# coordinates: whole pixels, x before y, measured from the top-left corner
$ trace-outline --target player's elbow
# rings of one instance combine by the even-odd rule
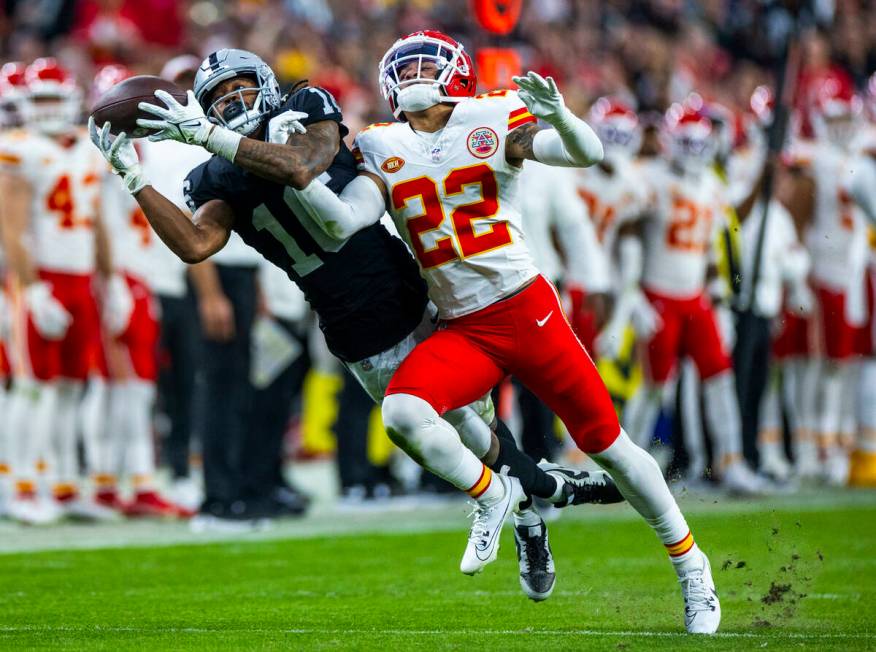
[[[175,252],[180,259],[185,263],[191,265],[200,263],[210,257],[214,251],[201,242],[190,242],[184,246],[176,248]]]

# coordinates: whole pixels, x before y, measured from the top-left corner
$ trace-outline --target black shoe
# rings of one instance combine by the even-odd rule
[[[564,467],[542,460],[539,465],[544,471],[561,479],[564,483],[561,499],[553,504],[557,507],[585,504],[609,504],[621,502],[625,500],[611,477],[604,471],[578,471]]]
[[[288,485],[284,485],[275,488],[271,497],[271,501],[273,504],[278,516],[300,516],[305,514],[309,508],[311,503],[311,497],[304,493]]]
[[[550,597],[555,585],[555,569],[546,526],[542,519],[536,526],[515,525],[514,532],[519,568],[519,579],[522,590],[532,601],[542,601]]]

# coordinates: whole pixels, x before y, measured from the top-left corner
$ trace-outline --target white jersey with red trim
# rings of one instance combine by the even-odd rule
[[[692,298],[702,293],[705,285],[706,273],[717,231],[724,222],[727,208],[725,197],[726,189],[714,172],[706,168],[696,175],[677,173],[664,159],[648,164],[646,179],[649,187],[648,216],[644,223],[644,261],[642,286],[659,294],[675,298]]]
[[[641,177],[636,174],[634,162],[621,159],[612,162],[610,171],[601,165],[595,165],[588,168],[576,170],[577,192],[586,204],[599,241],[608,260],[613,261],[616,239],[619,227],[626,222],[639,216],[643,212],[647,198],[647,191]]]
[[[98,216],[100,179],[107,165],[84,130],[77,130],[67,139],[51,138],[36,132],[18,130],[4,134],[0,142],[0,165],[7,171],[21,178],[31,188],[31,201],[28,232],[28,247],[38,269],[65,273],[82,274],[92,273],[95,268],[95,246],[94,223]]]
[[[113,264],[116,269],[126,272],[136,277],[151,289],[150,278],[156,267],[161,261],[156,258],[155,252],[157,236],[136,201],[129,193],[120,178],[116,175],[107,173],[101,183],[102,214],[111,246]]]
[[[510,131],[535,120],[514,91],[496,91],[458,102],[444,128],[435,133],[415,132],[407,122],[380,123],[367,128],[357,136],[353,150],[360,169],[378,175],[386,185],[388,210],[400,233],[415,255],[428,285],[430,297],[445,320],[475,312],[511,294],[538,274],[523,233],[518,184],[520,169],[508,163],[505,157],[505,142]]]
[[[809,166],[816,188],[813,221],[807,233],[806,244],[812,256],[812,276],[816,283],[838,292],[858,292],[863,281],[863,273],[867,256],[867,232],[865,218],[852,196],[852,185],[855,179],[855,157],[826,142],[797,143],[792,153],[795,163]]]

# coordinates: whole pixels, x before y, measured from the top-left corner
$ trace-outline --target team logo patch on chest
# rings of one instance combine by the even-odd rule
[[[467,141],[468,149],[472,155],[478,158],[487,158],[493,155],[498,149],[499,139],[495,131],[488,127],[478,127],[469,134]]]
[[[381,168],[385,173],[389,174],[394,173],[398,171],[405,165],[405,161],[401,157],[394,156],[387,159],[381,164]]]

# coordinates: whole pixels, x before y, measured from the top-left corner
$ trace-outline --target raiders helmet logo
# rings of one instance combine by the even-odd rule
[[[394,173],[398,171],[404,166],[405,162],[401,157],[394,156],[387,159],[382,163],[381,168],[385,173],[389,174]]]
[[[488,158],[494,154],[498,148],[499,139],[495,131],[488,127],[481,127],[472,131],[469,135],[467,141],[468,149],[472,155],[478,158]]]

